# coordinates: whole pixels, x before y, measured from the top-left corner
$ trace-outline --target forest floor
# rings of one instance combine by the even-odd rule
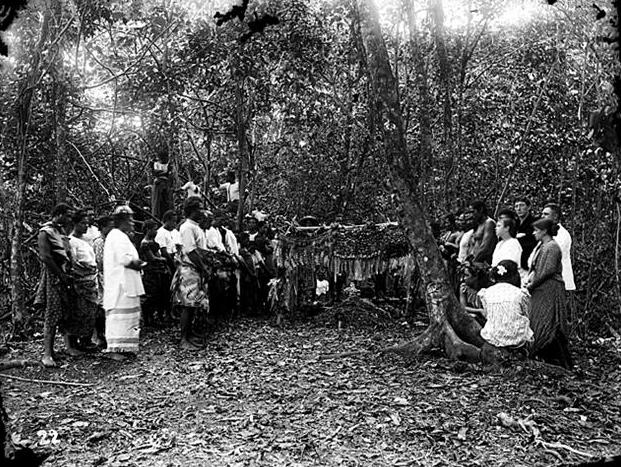
[[[621,453],[621,347],[613,339],[573,347],[578,367],[572,375],[528,363],[502,369],[447,361],[442,355],[430,355],[408,364],[399,356],[369,353],[331,359],[321,358],[327,354],[378,349],[401,341],[420,329],[399,319],[349,319],[340,330],[329,313],[275,327],[269,320],[241,319],[212,335],[206,348],[196,353],[178,350],[176,330],[147,330],[138,359],[119,363],[95,354],[77,358],[64,357],[58,370],[35,367],[7,370],[3,373],[25,378],[90,383],[90,387],[73,387],[1,378],[6,406],[15,432],[14,440],[38,450],[47,449],[53,451],[45,465],[72,466],[304,466],[308,465],[347,466],[499,466],[579,464],[592,457]],[[38,358],[42,341],[16,344],[8,358]],[[503,426],[501,413],[525,422],[524,429]],[[566,446],[544,445],[539,440]],[[540,436],[533,436],[533,428],[539,429]]]

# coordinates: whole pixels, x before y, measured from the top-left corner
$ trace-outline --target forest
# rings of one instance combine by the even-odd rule
[[[48,452],[47,465],[571,465],[620,453],[621,315],[621,189],[618,111],[620,70],[616,2],[575,0],[249,0],[31,0],[0,7],[0,24],[12,23],[2,34],[0,101],[0,357],[25,364],[0,374],[14,445]],[[197,184],[209,210],[218,203],[223,174],[235,173],[241,199],[231,217],[240,229],[247,212],[265,212],[281,236],[310,216],[324,226],[400,225],[415,271],[405,300],[350,297],[317,313],[289,309],[283,314],[234,320],[214,333],[200,352],[190,355],[176,348],[175,329],[147,329],[139,359],[120,364],[94,358],[65,359],[56,372],[32,363],[40,352],[44,317],[33,301],[42,269],[36,237],[57,203],[93,208],[98,215],[110,214],[117,205],[130,204],[141,222],[161,216],[153,212],[154,163],[164,150],[170,170],[169,207],[182,213],[187,182]],[[451,219],[476,199],[484,200],[493,218],[520,198],[529,198],[535,218],[550,201],[562,207],[562,223],[571,236],[576,305],[569,344],[577,364],[573,372],[531,362],[500,368],[480,356],[481,336],[459,306],[433,230],[451,230]],[[356,245],[344,247],[343,255],[366,249]],[[363,234],[350,243],[366,242]]]

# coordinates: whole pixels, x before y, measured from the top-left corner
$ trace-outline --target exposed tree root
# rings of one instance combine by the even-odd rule
[[[379,353],[382,354],[394,353],[407,358],[416,358],[421,354],[429,351],[433,348],[439,345],[440,331],[437,325],[431,325],[421,334],[414,339],[403,344],[382,349]]]

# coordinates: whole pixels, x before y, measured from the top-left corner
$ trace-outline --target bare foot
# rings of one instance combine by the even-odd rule
[[[182,349],[187,350],[194,350],[192,351],[198,350],[202,347],[197,344],[193,343],[193,342],[186,339],[182,339],[180,346]]]
[[[128,358],[124,355],[120,353],[113,352],[108,354],[109,358],[116,361],[123,361],[127,359]]]
[[[41,360],[42,364],[47,368],[53,368],[57,367],[57,364],[51,356],[44,356]]]
[[[84,355],[84,352],[79,350],[75,348],[68,348],[67,351],[68,354],[73,357],[76,357]]]

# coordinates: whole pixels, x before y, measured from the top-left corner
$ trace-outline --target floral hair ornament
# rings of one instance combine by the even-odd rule
[[[497,267],[497,273],[499,276],[503,276],[507,273],[507,269],[503,266],[501,265]]]

